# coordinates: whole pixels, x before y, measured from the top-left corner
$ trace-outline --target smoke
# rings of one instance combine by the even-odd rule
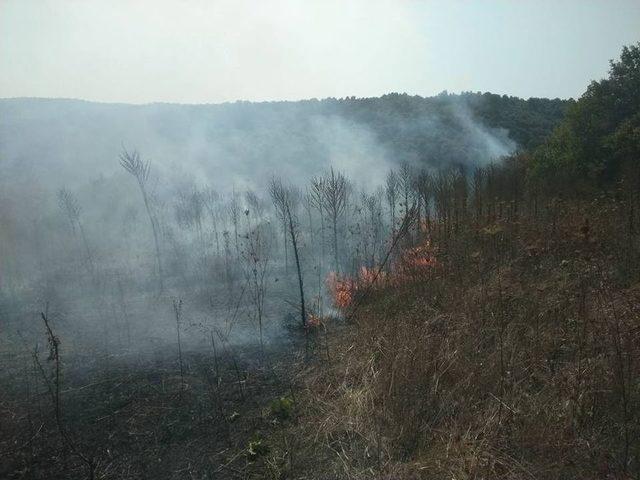
[[[85,346],[108,334],[99,332],[116,322],[121,335],[124,318],[136,319],[130,329],[146,338],[172,338],[173,330],[170,302],[154,297],[155,279],[151,227],[136,180],[122,169],[117,158],[123,149],[137,149],[152,168],[148,183],[160,236],[164,267],[181,287],[168,292],[183,297],[189,318],[200,325],[213,318],[218,324],[240,316],[235,341],[249,341],[252,315],[246,298],[238,298],[243,283],[241,267],[229,274],[228,251],[241,263],[246,237],[259,225],[270,239],[269,292],[266,311],[273,321],[283,315],[283,306],[292,301],[290,271],[282,257],[282,231],[273,214],[257,216],[244,192],[254,191],[262,208],[271,211],[266,186],[274,175],[305,191],[311,178],[333,168],[345,174],[354,187],[353,203],[359,198],[357,191],[372,193],[383,184],[388,171],[403,163],[432,170],[460,164],[469,167],[487,164],[517,148],[505,130],[492,128],[474,119],[473,109],[459,96],[425,99],[391,94],[379,99],[362,99],[209,105],[149,105],[99,104],[81,101],[16,99],[0,102],[0,301],[10,301],[32,313],[46,301],[64,315]],[[223,197],[213,213],[201,208],[201,218],[187,229],[176,223],[176,198],[209,188]],[[305,273],[316,291],[323,275],[318,265],[318,233],[312,233],[314,220],[301,210],[298,217],[305,230],[299,241],[305,260]],[[55,193],[63,187],[73,193],[80,207],[79,220],[87,240],[72,230],[59,208]],[[358,241],[344,219],[340,224],[344,253]],[[235,224],[229,215],[232,197],[239,203],[240,215]],[[220,271],[234,288],[223,294]],[[92,264],[100,271],[100,278],[92,280]],[[268,341],[278,330],[264,332]],[[220,218],[215,229],[210,214]],[[217,255],[202,257],[204,250]]]
[[[303,184],[312,176],[333,166],[342,170],[354,181],[367,185],[379,182],[389,168],[406,160],[422,167],[438,168],[448,163],[485,164],[513,151],[516,146],[505,130],[491,129],[474,119],[470,109],[460,98],[451,96],[441,107],[400,115],[393,99],[380,101],[380,106],[367,104],[368,99],[341,102],[335,101],[282,102],[254,104],[246,102],[207,106],[156,104],[141,106],[103,104],[66,100],[0,100],[0,172],[14,184],[37,186],[54,191],[62,186],[77,187],[97,178],[122,174],[116,158],[123,146],[138,149],[145,159],[150,160],[161,182],[181,180],[210,184],[221,190],[260,188],[269,175],[282,174],[295,183]],[[389,108],[391,112],[375,112],[379,108]]]

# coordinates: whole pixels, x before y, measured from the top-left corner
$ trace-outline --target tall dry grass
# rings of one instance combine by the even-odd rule
[[[402,276],[401,281],[384,280],[362,301],[350,325],[331,336],[334,362],[304,371],[299,381],[305,386],[303,419],[296,429],[310,441],[307,456],[324,465],[338,478],[640,478],[640,289],[638,264],[637,195],[624,188],[578,196],[558,196],[538,186],[526,184],[521,166],[508,164],[501,169],[486,169],[470,187],[461,184],[458,176],[442,176],[434,187],[437,218],[425,235],[414,232],[409,247],[431,242],[438,263]]]

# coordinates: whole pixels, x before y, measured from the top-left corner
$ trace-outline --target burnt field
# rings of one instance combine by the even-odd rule
[[[304,340],[292,338],[294,350],[244,345],[234,348],[221,346],[217,352],[185,351],[180,359],[172,345],[153,351],[98,356],[64,355],[64,339],[57,338],[59,353],[47,352],[25,356],[19,368],[9,368],[9,358],[3,358],[2,382],[5,387],[0,394],[0,478],[265,478],[270,468],[265,458],[270,449],[269,443],[284,423],[292,421],[295,407],[295,390],[292,386],[294,364],[304,360]]]

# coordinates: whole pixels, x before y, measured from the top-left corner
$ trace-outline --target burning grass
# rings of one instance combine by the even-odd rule
[[[359,294],[366,291],[377,290],[391,285],[399,287],[410,282],[416,278],[423,276],[439,266],[436,257],[435,250],[430,240],[426,240],[415,247],[407,248],[401,252],[396,261],[391,263],[390,267],[386,270],[380,265],[373,267],[362,266],[356,276],[340,275],[334,272],[329,273],[325,282],[333,301],[333,305],[337,308],[345,310],[352,306]]]

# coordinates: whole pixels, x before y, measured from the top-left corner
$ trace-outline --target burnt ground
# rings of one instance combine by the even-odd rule
[[[97,356],[92,355],[65,357],[63,351],[60,369],[60,422],[55,421],[55,362],[46,358],[46,351],[39,356],[42,369],[26,355],[18,370],[4,370],[0,398],[0,478],[65,479],[81,478],[112,479],[144,478],[153,479],[277,478],[285,459],[275,459],[268,454],[283,424],[294,421],[295,391],[291,384],[293,366],[304,357],[304,346],[294,342],[285,347],[261,349],[255,346],[226,348],[214,356],[212,352],[183,352],[183,376],[174,347],[144,355]]]

